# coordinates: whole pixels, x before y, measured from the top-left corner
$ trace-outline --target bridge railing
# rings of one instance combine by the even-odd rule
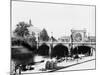
[[[77,44],[92,44],[96,45],[96,42],[48,42],[42,41],[44,42],[37,42],[41,44],[43,43],[52,44],[52,43],[55,44],[60,44],[58,43],[67,44],[72,44],[70,43]]]

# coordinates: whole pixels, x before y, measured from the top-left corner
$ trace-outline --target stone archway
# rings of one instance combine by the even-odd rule
[[[62,44],[58,44],[53,48],[52,53],[52,57],[56,57],[60,58],[63,57],[68,56],[69,52],[68,53],[68,48]]]
[[[90,56],[92,52],[91,51],[91,47],[87,46],[77,46],[71,50],[71,54],[73,55],[82,54],[88,56]]]
[[[49,46],[46,44],[44,43],[40,46],[39,47],[37,51],[37,54],[40,55],[45,56],[49,56]]]

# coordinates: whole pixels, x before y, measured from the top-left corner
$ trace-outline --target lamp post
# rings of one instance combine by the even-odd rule
[[[53,38],[52,40],[53,36],[53,32],[51,32],[51,38],[50,42],[51,40],[49,52],[49,57],[52,58],[51,55],[52,57],[51,53],[52,55],[52,51],[53,47],[52,49],[53,45]]]
[[[39,46],[39,38],[38,40],[39,36],[39,33],[36,33],[36,37],[37,45],[37,50]]]
[[[53,45],[53,32],[51,32],[51,41]]]

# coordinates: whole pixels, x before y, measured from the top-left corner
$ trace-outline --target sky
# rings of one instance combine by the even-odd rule
[[[17,25],[18,23],[23,21],[27,23],[28,23],[31,18],[32,24],[33,25],[38,28],[42,30],[44,28],[46,29],[49,35],[50,36],[51,36],[51,32],[53,32],[53,36],[56,38],[63,36],[69,36],[71,33],[71,29],[79,29],[77,30],[85,29],[87,30],[87,34],[92,35],[90,36],[94,36],[95,34],[95,7],[93,6],[86,6],[74,5],[70,5],[56,4],[44,3],[28,2],[12,1],[12,26],[11,24],[12,28],[12,32],[16,27],[16,23]]]

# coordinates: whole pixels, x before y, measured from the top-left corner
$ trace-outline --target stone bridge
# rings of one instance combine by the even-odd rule
[[[84,53],[84,51],[88,51],[88,49],[91,49],[91,53],[94,49],[95,51],[96,46],[96,42],[91,42],[93,41],[89,42],[84,42],[87,40],[88,41],[89,40],[87,35],[86,34],[86,30],[85,29],[81,30],[76,30],[72,29],[71,32],[70,39],[69,37],[69,42],[64,42],[57,40],[59,41],[53,41],[53,39],[51,39],[51,40],[46,42],[44,41],[39,41],[37,38],[37,49],[40,50],[40,53],[43,52],[44,49],[44,52],[48,50],[49,51],[49,55],[52,51],[56,50],[56,51],[59,55],[59,52],[63,53],[61,51],[67,50],[67,52],[68,50],[70,54],[71,50],[74,50],[72,49],[77,48],[81,46],[81,48],[76,50],[82,50]]]
[[[61,44],[67,47],[67,48],[71,48],[69,47],[73,45],[73,48],[79,46],[83,46],[84,45],[95,49],[96,43],[97,42],[72,42],[74,43],[68,42],[47,42],[41,41],[43,42],[38,42],[38,45],[37,46],[39,47],[43,44],[45,44],[50,47],[49,48],[52,48],[50,46],[52,45],[53,47],[53,49],[56,45]]]
[[[51,53],[52,49],[56,47],[58,45],[62,45],[67,48],[70,53],[71,47],[73,47],[74,48],[80,46],[86,46],[91,48],[91,52],[93,52],[94,49],[95,51],[96,46],[96,42],[72,42],[74,43],[70,42],[51,42],[53,41],[49,42],[51,41],[47,42],[45,42],[41,41],[43,42],[38,42],[37,46],[38,48],[42,46],[44,43],[46,47],[47,45],[49,52],[49,56]],[[42,50],[44,49],[39,49]],[[41,50],[41,52],[42,52],[42,51]]]

